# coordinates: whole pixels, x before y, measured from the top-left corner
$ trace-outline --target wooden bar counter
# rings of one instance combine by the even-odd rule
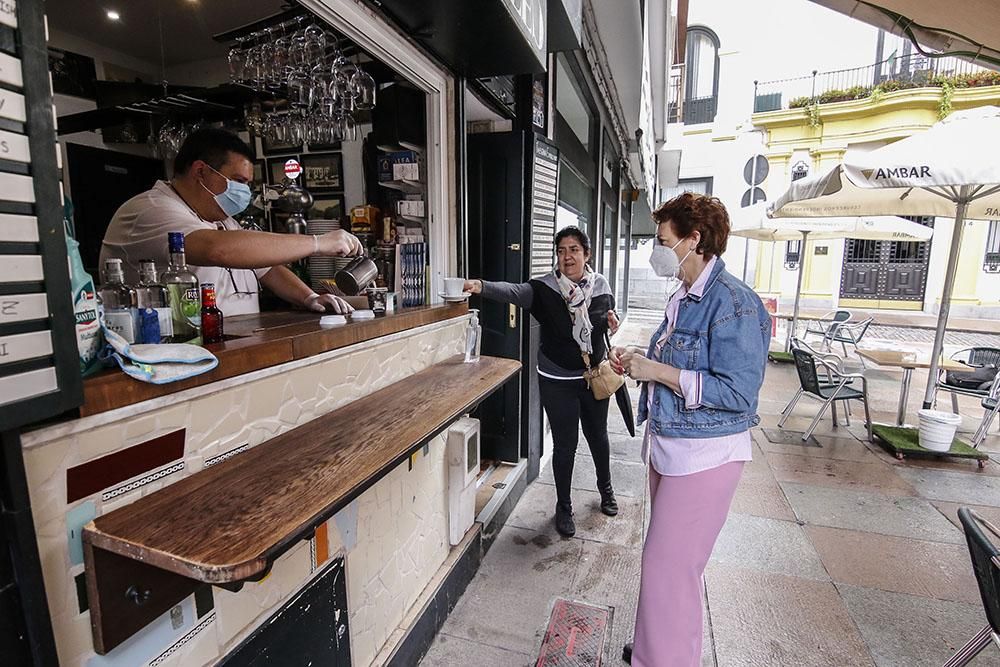
[[[411,308],[371,320],[352,322],[340,327],[325,329],[319,326],[320,313],[300,311],[285,311],[226,317],[225,327],[228,340],[222,343],[205,346],[219,358],[219,365],[210,372],[185,380],[164,385],[157,385],[136,381],[115,367],[84,381],[84,403],[79,409],[80,416],[85,417],[269,367],[319,354],[421,326],[461,316],[469,310],[466,303]]]

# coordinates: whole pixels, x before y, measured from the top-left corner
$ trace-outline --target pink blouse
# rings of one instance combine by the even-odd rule
[[[749,430],[733,435],[708,438],[681,438],[661,436],[650,433],[648,421],[643,443],[643,460],[649,462],[657,473],[667,476],[686,475],[714,468],[733,461],[750,461],[752,457],[751,437]],[[689,293],[700,297],[710,276],[716,260],[713,256],[690,289],[682,285],[672,296],[667,305],[665,315],[668,326],[656,343],[655,358],[659,359],[664,345],[673,329],[680,303]],[[700,371],[681,370],[679,380],[681,392],[674,392],[683,399],[687,409],[695,409],[701,406],[702,378]],[[654,389],[650,385],[647,392],[649,406],[651,414]]]

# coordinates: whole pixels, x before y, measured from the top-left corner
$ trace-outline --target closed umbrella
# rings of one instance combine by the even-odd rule
[[[771,213],[773,217],[821,217],[859,215],[909,215],[953,217],[956,221],[950,249],[923,407],[932,405],[965,219],[1000,219],[1000,108],[990,106],[955,113],[922,132],[844,162],[822,176],[794,182],[785,194],[775,201]]]
[[[932,228],[895,216],[796,218],[776,218],[768,216],[768,203],[761,203],[732,212],[732,234],[760,241],[802,241],[803,249],[807,240],[826,240],[851,238],[870,240],[925,241],[931,238]],[[787,352],[798,322],[803,274],[801,261],[799,265],[792,323],[786,345]]]

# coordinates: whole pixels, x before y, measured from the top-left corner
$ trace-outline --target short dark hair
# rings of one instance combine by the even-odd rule
[[[205,127],[197,130],[188,135],[182,144],[174,161],[174,173],[179,175],[187,172],[195,160],[202,160],[216,170],[220,169],[230,158],[230,153],[234,153],[253,161],[254,157],[253,153],[248,145],[234,133],[225,129],[214,127]]]
[[[556,234],[554,244],[558,248],[561,241],[569,237],[575,237],[586,253],[591,253],[591,244],[588,234],[577,226],[568,226],[563,228]]]
[[[720,256],[725,252],[731,228],[729,216],[722,202],[717,198],[690,192],[686,192],[660,205],[651,215],[657,224],[672,223],[674,232],[681,238],[686,238],[696,231],[700,231],[701,237],[695,252],[707,257]]]

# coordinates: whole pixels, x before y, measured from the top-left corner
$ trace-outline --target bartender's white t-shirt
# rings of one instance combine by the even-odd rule
[[[168,232],[180,232],[186,235],[198,230],[239,230],[239,224],[230,217],[220,222],[209,222],[201,219],[166,181],[158,181],[153,188],[130,199],[117,210],[104,236],[100,256],[102,271],[107,258],[122,258],[126,282],[135,285],[139,278],[139,261],[149,259],[155,260],[159,275],[165,271],[169,263]],[[189,264],[189,269],[197,275],[200,283],[211,283],[215,284],[218,306],[225,316],[259,312],[258,293],[260,288],[258,280],[269,271],[270,267],[258,269],[228,269],[221,267],[200,267]]]

